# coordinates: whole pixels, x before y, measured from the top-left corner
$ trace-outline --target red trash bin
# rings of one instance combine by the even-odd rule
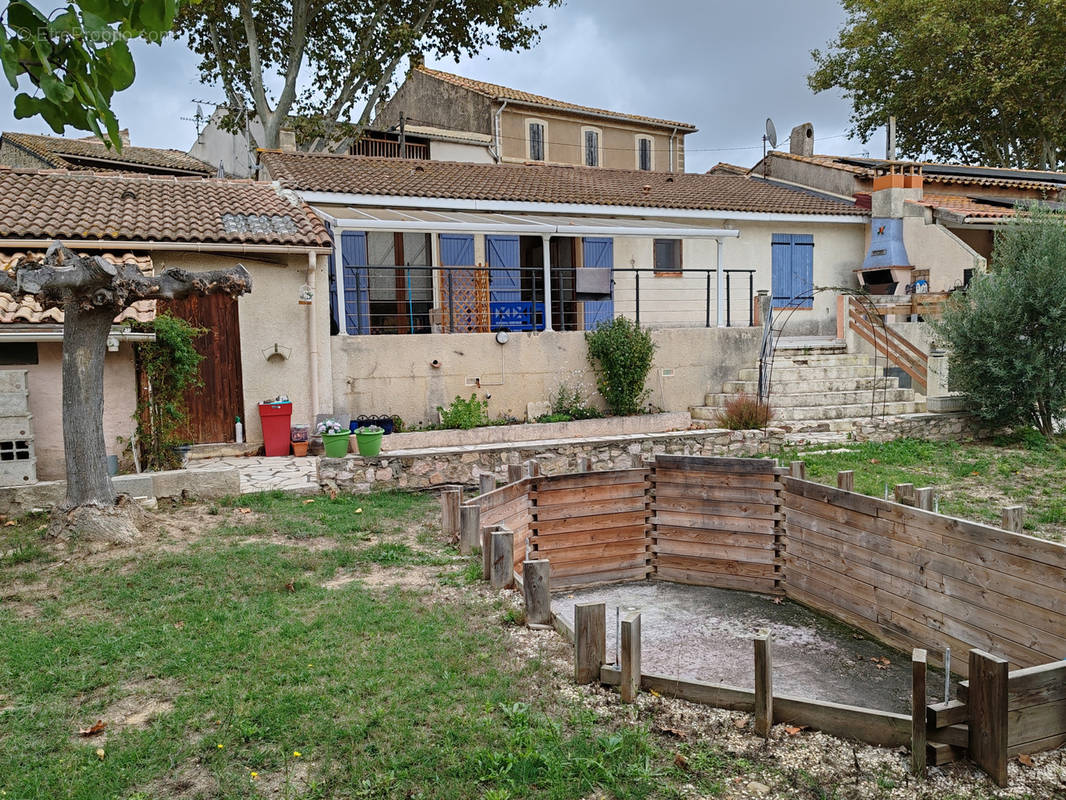
[[[264,456],[284,456],[289,454],[290,446],[290,424],[292,412],[292,402],[274,402],[266,403],[260,402],[258,406],[264,441]]]

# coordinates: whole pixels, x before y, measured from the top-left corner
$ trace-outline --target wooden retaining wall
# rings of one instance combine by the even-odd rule
[[[530,499],[532,557],[549,559],[551,589],[557,592],[593,584],[644,579],[651,573],[649,468],[634,469],[539,476],[532,479]]]
[[[481,517],[480,521],[482,529],[502,525],[514,533],[514,548],[515,572],[521,574],[522,562],[526,557],[526,548],[531,535],[531,524],[532,520],[530,492],[533,479],[524,478],[518,481],[505,485],[485,494],[473,498],[466,503],[481,507]]]
[[[960,654],[974,648],[999,655],[1016,667],[1032,667],[1066,655],[1066,546],[790,477],[782,477],[786,540],[784,588],[789,597],[855,625],[902,649],[926,648],[934,658],[947,647]],[[966,675],[969,665],[961,658],[952,662],[956,671]]]
[[[782,593],[779,550],[781,533],[780,490],[775,461],[768,460],[660,455],[656,457],[651,473],[653,518],[651,528],[654,577],[672,582],[767,593]]]

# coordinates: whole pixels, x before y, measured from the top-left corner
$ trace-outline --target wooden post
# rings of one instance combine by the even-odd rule
[[[934,489],[931,487],[915,488],[915,504],[917,508],[928,511],[933,511],[934,507]]]
[[[912,704],[911,737],[911,768],[914,775],[924,777],[926,773],[926,764],[927,690],[926,686],[927,670],[927,651],[916,647],[912,652]]]
[[[969,654],[969,689],[967,700],[969,711],[969,733],[968,746],[969,758],[986,771],[999,786],[1007,786],[1008,729],[1007,724],[1008,690],[1008,661],[979,650],[971,650]]]
[[[628,703],[634,702],[639,691],[641,676],[641,627],[640,622],[641,616],[639,612],[629,611],[621,619],[621,644],[620,648],[621,676],[620,692],[622,701]]]
[[[582,473],[591,471],[591,459],[585,456],[577,457],[577,472]]]
[[[514,558],[513,553],[514,537],[512,532],[506,529],[497,529],[491,533],[491,551],[490,584],[493,588],[500,589],[508,588],[513,584],[514,566]]]
[[[548,559],[540,559],[530,560],[523,561],[523,587],[527,625],[531,627],[550,627],[551,623],[550,576],[550,565]]]
[[[489,474],[483,473],[479,475],[479,493],[482,495],[486,494],[492,491],[496,488],[496,479],[494,474]]]
[[[480,535],[481,525],[480,521],[481,515],[480,506],[473,504],[460,506],[460,531],[459,546],[461,555],[469,555],[473,553],[474,549],[481,546]]]
[[[455,539],[459,533],[460,521],[460,506],[462,499],[462,489],[454,487],[447,487],[441,491],[440,498],[442,513],[442,530],[450,539]]]
[[[854,470],[838,471],[837,482],[838,488],[847,491],[854,491]]]
[[[527,474],[531,477],[538,477],[541,473],[541,467],[540,462],[535,459],[528,459],[525,463]]]
[[[482,552],[482,579],[486,581],[490,580],[491,570],[491,535],[493,531],[500,528],[500,525],[495,527],[482,527],[480,531],[480,537]]]
[[[520,464],[515,465],[508,465],[508,484],[522,480],[525,476],[525,467]]]
[[[910,506],[915,506],[915,496],[914,485],[911,483],[903,483],[895,485],[894,490],[895,502]]]
[[[606,653],[606,607],[604,603],[580,603],[575,605],[575,681],[579,684],[587,684],[599,680],[601,668],[605,661]]]
[[[791,477],[799,479],[805,479],[806,474],[804,461],[792,461],[790,464],[790,471]]]
[[[754,725],[755,733],[765,738],[769,738],[773,722],[772,658],[772,636],[768,632],[755,637],[754,642],[755,675],[754,692]]]
[[[1024,525],[1024,517],[1025,505],[1013,505],[1003,507],[1001,512],[1002,526],[1005,530],[1016,532],[1022,532]]]

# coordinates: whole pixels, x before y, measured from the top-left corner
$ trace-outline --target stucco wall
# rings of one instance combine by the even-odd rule
[[[26,369],[28,373],[29,404],[35,440],[38,479],[43,480],[65,479],[62,403],[62,377],[61,373],[62,345],[58,341],[38,344],[38,364],[12,369]],[[121,449],[117,443],[117,437],[129,438],[135,429],[134,415],[137,401],[137,391],[132,344],[123,342],[116,353],[108,352],[105,359],[103,420],[105,444],[108,454],[118,454]]]
[[[969,245],[944,226],[927,223],[920,217],[905,217],[903,223],[903,236],[908,255],[916,268],[929,270],[930,291],[944,291],[963,285],[963,274],[965,269],[984,270],[986,265],[985,259]]]
[[[418,71],[411,71],[392,97],[376,116],[375,125],[383,128],[397,123],[401,114],[405,114],[420,124],[445,129],[492,134],[493,104],[489,98],[437,79]]]
[[[317,258],[315,299],[313,305],[300,305],[297,301],[299,290],[307,281],[307,254],[280,255],[275,263],[247,257],[173,253],[155,254],[157,270],[168,266],[181,266],[192,270],[223,269],[242,262],[252,275],[253,291],[238,300],[246,440],[250,442],[263,441],[256,403],[283,393],[293,401],[293,422],[311,423],[317,413],[331,412],[328,275],[326,256]],[[319,367],[319,409],[311,409],[311,350],[308,334],[308,316],[314,313]],[[282,355],[272,355],[275,343]]]
[[[431,141],[429,145],[430,158],[434,160],[479,163],[492,163],[493,159],[486,146],[474,144],[463,144],[452,142]]]
[[[581,385],[589,398],[598,398],[582,332],[551,332],[538,334],[511,333],[508,343],[500,346],[490,334],[455,334],[333,337],[331,341],[333,372],[333,403],[337,417],[378,414],[398,414],[409,424],[436,422],[436,406],[449,404],[456,395],[489,395],[489,413],[494,416],[508,414],[523,420],[528,402],[547,400],[560,384]],[[702,404],[707,391],[718,391],[723,381],[736,378],[737,370],[755,363],[761,329],[733,329],[701,328],[652,331],[658,348],[647,385],[651,392],[648,402],[667,411],[680,411]],[[481,389],[465,382],[480,377]]]

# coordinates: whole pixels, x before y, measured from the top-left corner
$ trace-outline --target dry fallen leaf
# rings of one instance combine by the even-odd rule
[[[688,770],[688,759],[680,753],[675,754],[674,763],[677,767],[684,770]]]
[[[14,526],[17,524],[15,520],[9,520],[4,523],[4,525],[9,527]]]
[[[105,758],[105,752],[103,748],[99,748],[96,750],[96,754],[99,760],[104,760]]]
[[[174,627],[178,630],[182,630],[185,626],[185,622],[183,621],[179,621],[175,623],[174,622]]]
[[[887,670],[888,668],[886,665],[878,663],[876,666],[878,670]]]
[[[781,605],[783,601],[783,599],[779,597],[775,597],[772,602],[776,605]]]
[[[94,736],[102,732],[106,729],[107,725],[103,720],[97,720],[95,724],[85,729],[79,729],[78,734],[84,737]]]
[[[328,493],[331,500],[335,500],[337,498],[338,494],[337,490],[331,488]]]
[[[748,717],[743,717],[741,718],[735,719],[733,723],[735,728],[739,730],[742,730],[747,727],[748,721]]]
[[[809,726],[793,726],[785,726],[785,730],[788,735],[793,736],[806,729]]]
[[[302,504],[305,505],[311,504],[315,502],[315,500],[313,499],[305,499]]]
[[[1033,767],[1034,763],[1031,756],[1029,754],[1021,753],[1017,755],[1018,762],[1024,765],[1029,767]]]
[[[679,739],[685,739],[687,735],[683,732],[673,728],[662,726],[657,726],[652,730],[662,735]]]
[[[291,579],[290,581],[286,583],[285,588],[290,592],[295,592],[295,579]]]
[[[363,509],[360,507],[356,509],[354,513],[359,514],[363,513]]]
[[[239,513],[246,514],[247,514],[251,513],[251,509],[248,507],[239,507],[238,509]]]

